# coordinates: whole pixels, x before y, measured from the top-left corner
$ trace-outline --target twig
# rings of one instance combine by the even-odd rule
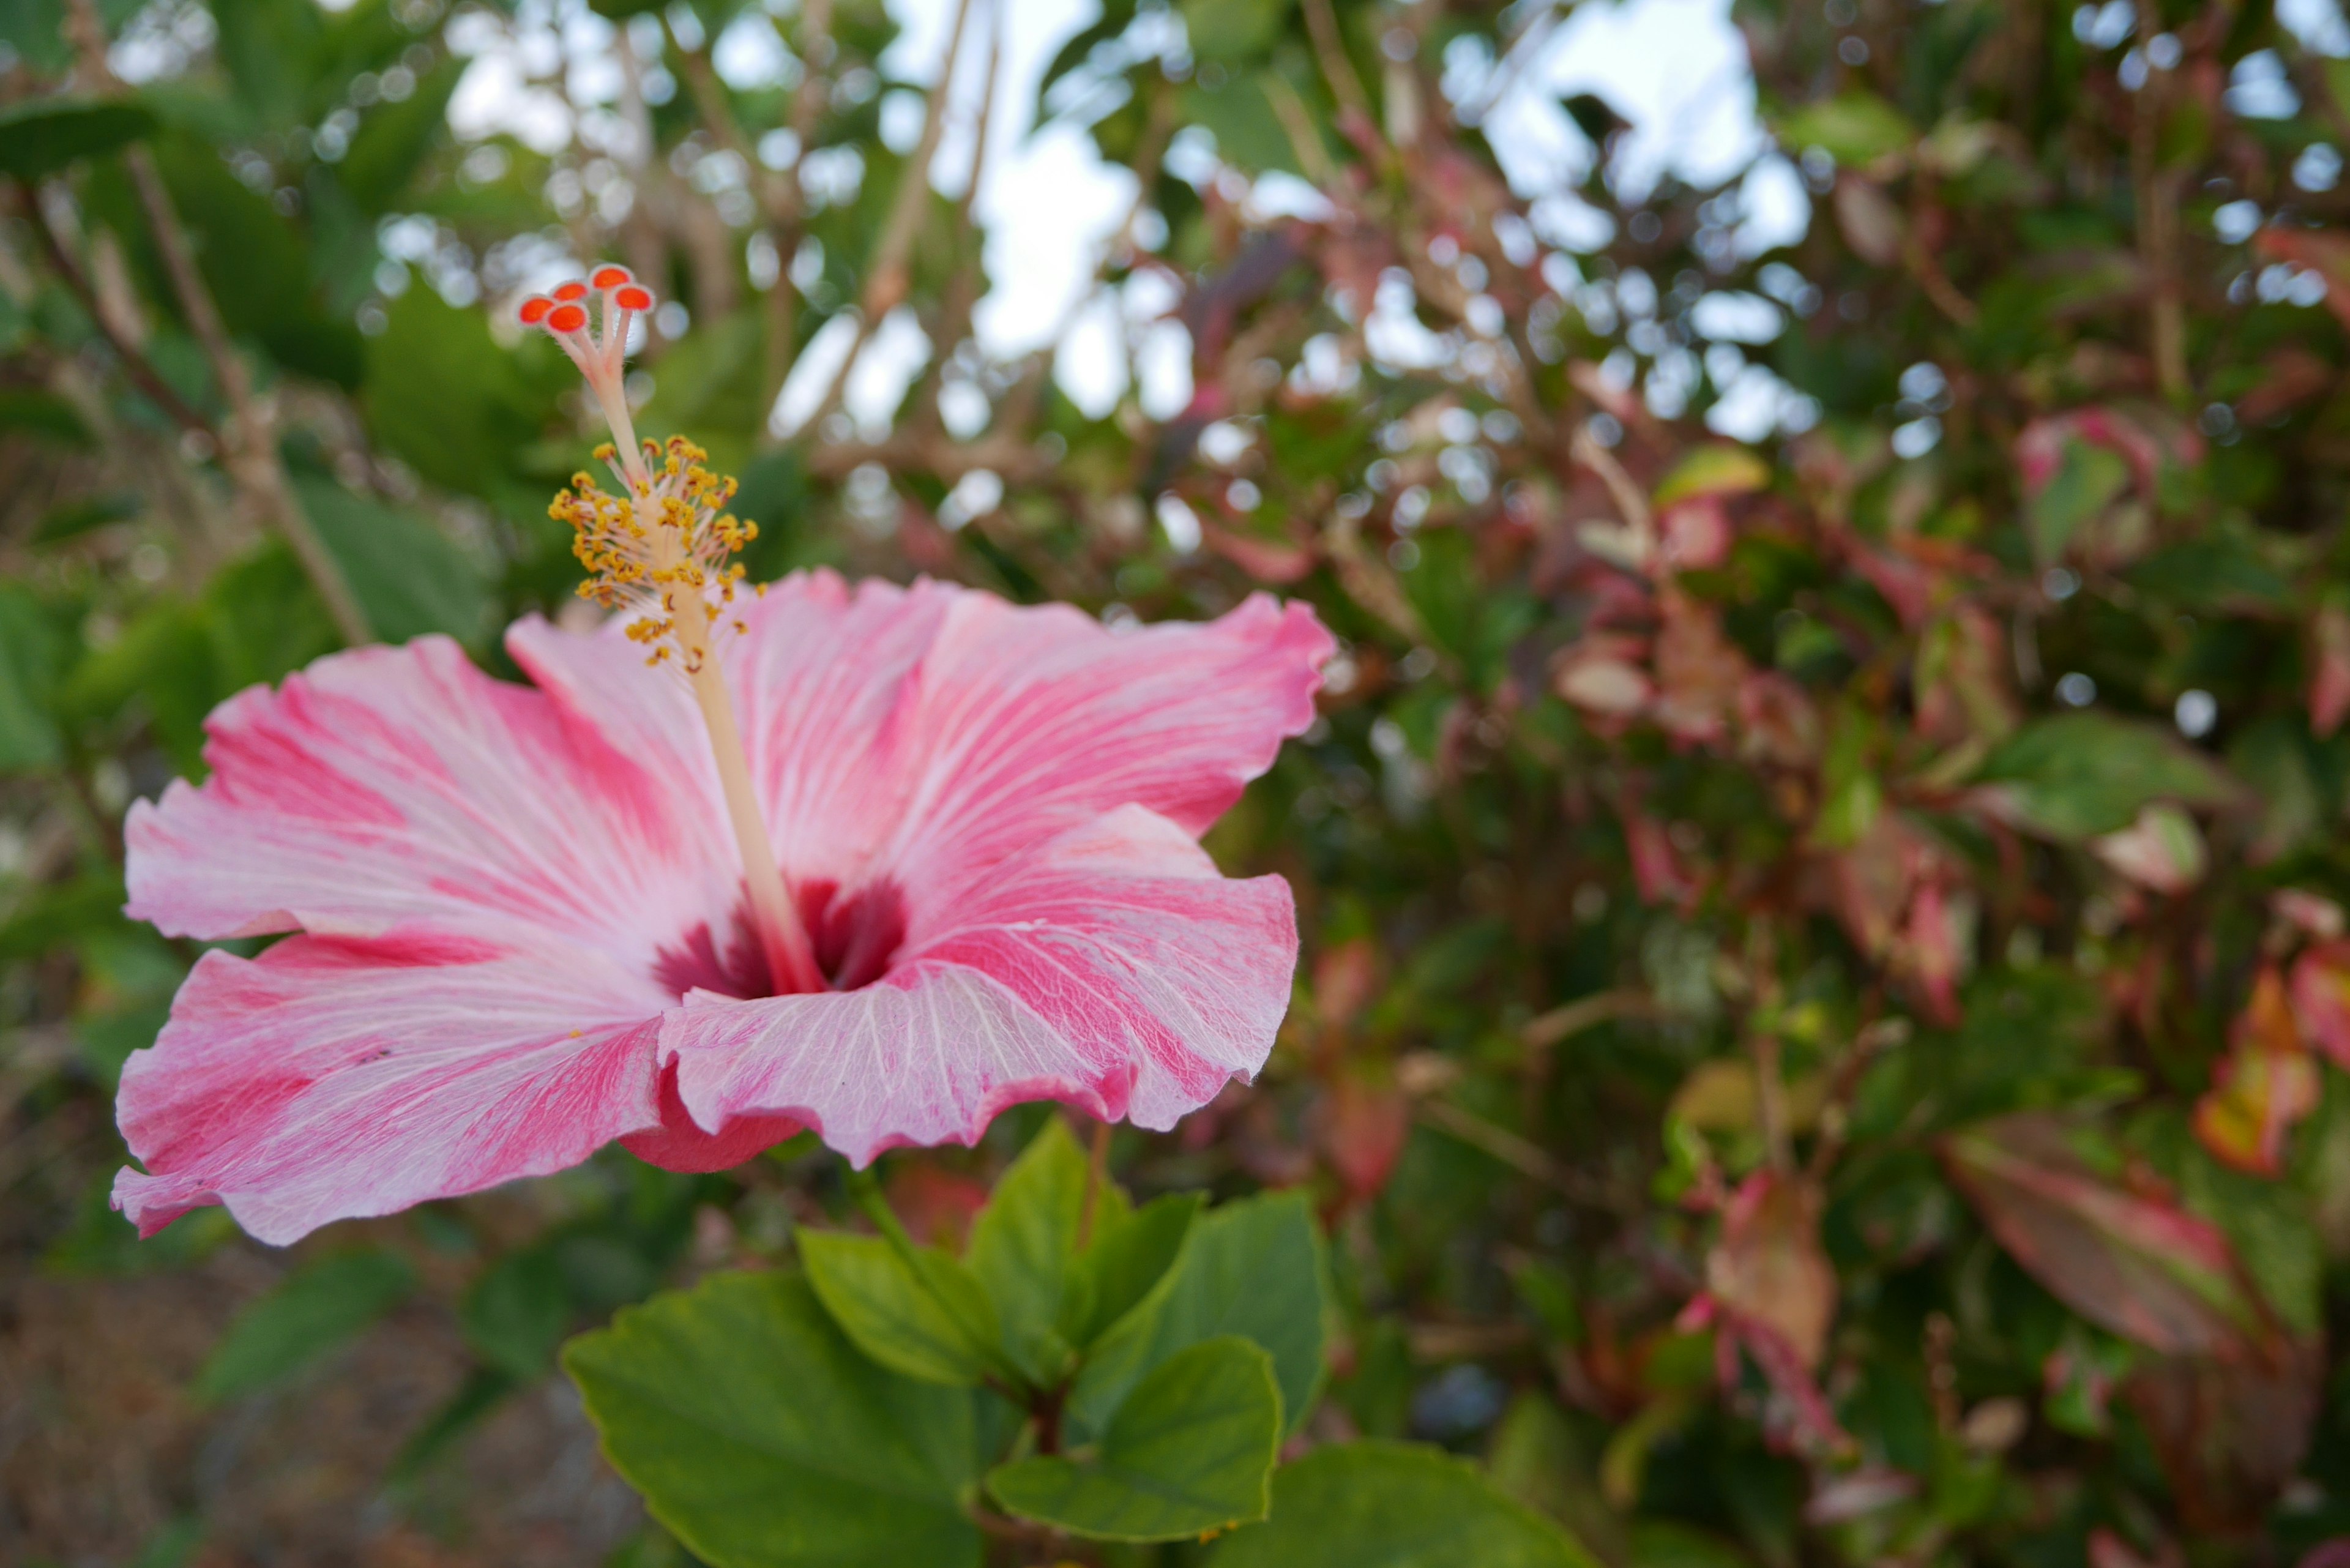
[[[1654,1019],[1663,1015],[1663,1010],[1647,994],[1628,989],[1596,992],[1541,1013],[1523,1027],[1520,1039],[1532,1050],[1546,1050],[1575,1034],[1604,1023],[1624,1018]]]
[[[1476,96],[1458,109],[1454,117],[1457,124],[1475,128],[1511,88],[1546,43],[1561,12],[1558,5],[1553,3],[1544,5],[1534,16],[1527,18],[1507,47],[1506,52]]]
[[[925,414],[934,418],[943,368],[954,347],[968,336],[980,291],[981,249],[972,242],[975,228],[974,209],[992,140],[995,133],[1005,16],[1002,0],[991,7],[986,73],[974,130],[974,146],[970,176],[956,204],[954,253],[964,259],[947,284],[942,300],[935,355],[925,380]]]
[[[1368,98],[1347,52],[1329,0],[1305,0],[1303,7],[1320,68],[1343,110],[1358,116],[1365,127],[1376,135],[1377,121],[1372,113]]]
[[[803,239],[806,216],[805,190],[800,178],[801,162],[795,160],[791,168],[779,172],[771,186],[775,201],[768,216],[769,235],[777,255],[778,277],[768,292],[762,400],[763,420],[771,417],[796,357],[796,300],[789,274]],[[814,140],[827,98],[828,78],[819,73],[832,48],[830,30],[831,0],[806,0],[801,11],[800,40],[803,77],[794,93],[790,124],[804,160]],[[762,433],[772,433],[763,421]]]
[[[223,445],[224,464],[251,504],[286,540],[347,643],[356,646],[373,640],[372,629],[344,574],[298,504],[279,462],[270,412],[254,395],[249,370],[229,337],[225,325],[196,265],[189,239],[152,158],[145,148],[135,145],[124,150],[124,161],[182,312],[206,356],[231,415],[228,439]],[[120,88],[106,62],[104,29],[91,0],[71,0],[68,26],[91,84],[110,94]]]
[[[2147,60],[2147,78],[2136,96],[2131,140],[2131,161],[2140,254],[2149,275],[2152,294],[2151,335],[2157,380],[2165,396],[2176,404],[2188,398],[2189,388],[2186,352],[2186,326],[2178,272],[2178,221],[2175,185],[2161,165],[2159,138],[2170,73]],[[2162,29],[2160,12],[2149,0],[2138,0],[2137,10],[2140,37],[2152,38]]]
[[[816,405],[800,428],[814,429],[836,408],[858,360],[882,319],[903,300],[910,286],[908,259],[931,190],[928,172],[944,126],[945,110],[973,0],[959,0],[937,81],[928,99],[922,132],[901,176],[861,293],[856,334]]]
[[[1597,474],[1617,504],[1627,525],[1633,530],[1640,559],[1647,561],[1655,558],[1656,534],[1653,517],[1644,494],[1616,458],[1586,430],[1577,432],[1571,447],[1571,459]]]
[[[1337,173],[1297,91],[1279,72],[1266,72],[1260,79],[1265,96],[1278,118],[1305,175],[1316,186],[1335,195],[1340,192]]]
[[[122,333],[111,312],[103,309],[87,275],[71,254],[34,187],[19,180],[16,184],[47,260],[106,338],[126,371],[141,391],[183,431],[205,436],[218,451],[219,436],[209,420],[192,407],[164,379],[140,348]]]
[[[1534,1179],[1582,1202],[1613,1210],[1621,1205],[1606,1186],[1563,1164],[1535,1143],[1444,1099],[1428,1097],[1416,1105],[1416,1115],[1422,1122],[1469,1144]]]

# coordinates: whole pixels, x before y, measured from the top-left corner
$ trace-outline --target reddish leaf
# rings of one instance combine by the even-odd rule
[[[2318,611],[2313,622],[2307,702],[2312,730],[2321,738],[2333,735],[2350,711],[2350,615],[2335,605],[2326,605]]]
[[[1705,495],[1683,501],[1667,509],[1659,520],[1662,559],[1674,570],[1708,569],[1718,566],[1728,558],[1731,532],[1727,512],[1718,496]]]
[[[1821,740],[1819,717],[1808,695],[1793,680],[1773,670],[1751,672],[1738,690],[1738,713],[1743,756],[1789,768],[1806,767],[1817,760]]]
[[[1685,909],[1694,907],[1699,890],[1696,881],[1683,868],[1662,824],[1627,802],[1623,819],[1624,833],[1638,893],[1642,899],[1649,904],[1672,903]]]
[[[1326,1091],[1318,1107],[1316,1138],[1329,1165],[1352,1202],[1367,1201],[1384,1188],[1399,1158],[1410,1131],[1411,1111],[1409,1099],[1393,1085],[1373,1085],[1352,1074],[1341,1077]]]
[[[2093,839],[2091,848],[2107,866],[2139,885],[2167,895],[2180,895],[2199,881],[2209,863],[2204,843],[2192,817],[2184,810],[2165,801],[2143,805],[2130,826]]]
[[[2326,1054],[2336,1065],[2350,1070],[2350,942],[2336,940],[2308,948],[2294,963],[2290,981],[2290,1005],[2303,1037]]]
[[[2193,1124],[2197,1137],[2210,1153],[2230,1165],[2263,1177],[2276,1177],[2282,1169],[2286,1139],[2292,1127],[2316,1109],[2321,1092],[2316,1066],[2307,1053],[2280,971],[2269,965],[2261,971],[2250,1002],[2233,1028],[2230,1055],[2215,1064],[2212,1088],[2198,1101]]]
[[[2272,1339],[2273,1331],[2223,1233],[2166,1198],[2130,1190],[2100,1174],[2073,1145],[2073,1129],[2046,1112],[2024,1112],[1962,1130],[1941,1140],[1944,1166],[2011,1257],[2082,1317],[2135,1343],[2167,1354],[2241,1356]]]
[[[1643,667],[1646,648],[1641,639],[1619,633],[1591,633],[1563,652],[1556,664],[1552,684],[1560,697],[1585,711],[1613,718],[1626,718],[1643,711],[1654,696],[1654,686]]]
[[[1318,1019],[1326,1030],[1344,1031],[1378,991],[1383,963],[1378,943],[1369,937],[1358,937],[1327,947],[1315,958],[1313,972],[1313,992]]]
[[[1918,730],[1945,742],[2002,737],[2015,727],[2021,712],[2004,675],[2009,660],[2007,632],[1989,612],[1973,604],[1960,604],[1929,628],[1920,639],[1916,674]]]
[[[2112,1530],[2101,1526],[2092,1531],[2088,1536],[2086,1554],[2088,1568],[2183,1568],[2184,1559],[2174,1544],[2166,1542],[2151,1555],[2142,1554]]]
[[[1663,625],[1658,639],[1655,659],[1659,693],[1655,710],[1658,722],[1676,739],[1706,744],[1722,738],[1748,668],[1746,660],[1723,633],[1714,610],[1677,592],[1668,591],[1662,600]]]
[[[1838,1299],[1838,1281],[1819,1241],[1821,1198],[1816,1186],[1806,1178],[1760,1169],[1744,1179],[1724,1210],[1721,1237],[1707,1259],[1707,1292],[1719,1312],[1739,1321],[1742,1326],[1760,1325],[1770,1330],[1805,1374],[1816,1369],[1823,1360]]]
[[[923,1243],[945,1246],[959,1252],[973,1219],[989,1199],[988,1185],[972,1177],[940,1168],[925,1158],[902,1158],[892,1163],[887,1187],[888,1199],[909,1232]]]
[[[2314,1342],[2287,1342],[2273,1346],[2270,1355],[2249,1361],[2169,1357],[2144,1366],[2126,1382],[2126,1397],[2151,1440],[2185,1530],[2197,1535],[2259,1532],[2282,1489],[2299,1472],[2326,1382],[2323,1346]]]
[[[1229,559],[1259,582],[1280,585],[1294,584],[1310,574],[1315,566],[1315,553],[1297,545],[1237,533],[1210,523],[1202,530],[1204,540],[1211,549]]]
[[[1939,877],[1922,878],[1910,908],[1902,957],[1932,1023],[1942,1027],[1955,1027],[1960,1020],[1956,987],[1963,966],[1960,923]]]

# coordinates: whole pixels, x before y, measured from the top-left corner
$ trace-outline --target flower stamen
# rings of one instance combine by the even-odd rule
[[[584,471],[550,506],[550,514],[574,527],[574,551],[589,575],[577,590],[583,597],[631,616],[625,634],[650,649],[649,664],[675,663],[687,676],[704,722],[745,876],[748,901],[774,987],[780,993],[826,989],[811,944],[784,880],[753,785],[747,755],[712,643],[745,572],[732,557],[756,535],[756,525],[726,514],[736,483],[712,473],[704,452],[680,436],[662,443],[638,441],[625,393],[625,358],[630,321],[652,308],[653,297],[622,267],[608,265],[521,305],[521,322],[547,331],[578,368],[614,439],[595,452],[620,485],[621,493],[608,493]],[[586,300],[592,291],[598,300],[594,330]]]

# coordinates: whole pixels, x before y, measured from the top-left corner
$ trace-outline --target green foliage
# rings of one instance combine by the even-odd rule
[[[1282,1425],[1280,1398],[1270,1355],[1246,1338],[1226,1336],[1198,1343],[1162,1362],[1133,1387],[1104,1428],[1091,1459],[1075,1460],[1055,1455],[1034,1455],[991,1470],[986,1484],[994,1500],[1012,1514],[1094,1538],[1121,1541],[1175,1540],[1264,1518]]]
[[[971,1272],[998,1314],[1003,1340],[1014,1362],[1031,1382],[1046,1383],[1056,1377],[1066,1364],[1072,1346],[1058,1333],[1076,1262],[1080,1230],[1087,1221],[1087,1160],[1062,1122],[1052,1119],[998,1182],[989,1202],[973,1223],[967,1255]],[[1102,1213],[1092,1218],[1107,1231],[1115,1217]],[[1100,1209],[1104,1196],[1098,1188],[1090,1202]]]
[[[396,1254],[379,1251],[329,1253],[298,1269],[270,1293],[244,1309],[206,1362],[192,1389],[197,1399],[217,1403],[258,1392],[291,1379],[355,1337],[411,1293],[417,1283],[412,1267]]]
[[[369,424],[377,439],[435,484],[487,498],[497,498],[520,453],[538,439],[551,404],[513,354],[494,343],[481,312],[447,306],[428,289],[412,287],[389,305],[385,329],[367,344],[366,398]]]
[[[1978,777],[1996,790],[2020,826],[2058,839],[2077,840],[2123,828],[2149,802],[2167,799],[2200,806],[2225,804],[2236,791],[2227,775],[2207,758],[2147,724],[2126,722],[2103,714],[2084,712],[2046,718],[2023,729],[1990,753]]]
[[[815,1293],[862,1352],[895,1372],[931,1382],[965,1388],[978,1384],[993,1368],[991,1356],[1000,1338],[996,1309],[978,1280],[952,1258],[932,1248],[900,1249],[883,1238],[805,1231],[798,1238],[798,1251]]]
[[[493,609],[489,583],[478,565],[436,527],[412,514],[380,504],[325,479],[297,479],[295,491],[313,527],[341,566],[378,637],[388,642],[400,642],[438,632],[477,645],[488,635]]]
[[[1359,1568],[1440,1568],[1471,1563],[1493,1568],[1590,1568],[1593,1560],[1551,1523],[1509,1498],[1473,1468],[1430,1448],[1367,1442],[1318,1450],[1276,1473],[1270,1521],[1235,1533],[1210,1559],[1214,1568],[1272,1568],[1278,1564],[1314,1562]]]
[[[21,181],[38,181],[79,161],[109,153],[154,134],[159,125],[152,112],[135,103],[57,99],[38,99],[12,105],[0,112],[0,171]]]
[[[1172,1267],[1143,1299],[1101,1335],[1079,1372],[1070,1397],[1070,1415],[1082,1430],[1106,1431],[1119,1406],[1150,1372],[1192,1345],[1236,1334],[1263,1345],[1272,1355],[1287,1427],[1301,1425],[1321,1386],[1325,1315],[1320,1241],[1302,1193],[1245,1199],[1211,1210],[1191,1226]]]
[[[723,1568],[913,1551],[917,1538],[948,1553],[967,1551],[967,1538],[915,1507],[905,1518],[845,1495],[824,1518],[785,1529],[793,1501],[821,1474],[858,1474],[870,1489],[952,1500],[967,1473],[946,1463],[987,1465],[985,1490],[1009,1515],[1098,1540],[1177,1540],[1263,1518],[1282,1433],[1304,1419],[1319,1379],[1323,1292],[1317,1237],[1301,1202],[1271,1197],[1228,1204],[1200,1218],[1196,1194],[1159,1199],[1135,1211],[1122,1190],[1100,1179],[1058,1118],[1047,1118],[974,1224],[963,1259],[912,1242],[878,1195],[869,1198],[881,1235],[801,1230],[795,1243],[805,1272],[721,1280],[622,1314],[611,1329],[577,1340],[564,1355],[616,1461],[671,1529]],[[542,1324],[535,1266],[510,1262],[486,1274],[467,1303],[467,1332],[494,1365],[523,1369]],[[862,1400],[857,1419],[827,1428],[828,1411]],[[770,1397],[795,1401],[790,1417],[762,1413]],[[1005,1428],[1006,1398],[1024,1420]]]
[[[978,1564],[982,1537],[960,1509],[959,1492],[977,1473],[971,1396],[899,1376],[862,1357],[802,1280],[773,1273],[717,1276],[693,1291],[622,1311],[609,1327],[575,1340],[563,1354],[615,1466],[645,1494],[655,1515],[699,1556],[720,1568],[779,1568],[802,1563],[889,1568],[907,1563]]]

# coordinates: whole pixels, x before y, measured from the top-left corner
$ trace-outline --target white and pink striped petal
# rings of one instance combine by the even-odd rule
[[[1005,1106],[1036,1098],[1060,1099],[1098,1116],[1161,1130],[1263,1064],[1288,1003],[1297,944],[1292,894],[1279,877],[1225,879],[1181,826],[1143,807],[1126,806],[1012,857],[962,905],[910,929],[900,955],[879,981],[856,991],[749,1000],[695,993],[662,1021],[660,1054],[695,1125],[715,1131],[754,1117],[785,1118],[816,1128],[827,1143],[862,1165],[889,1147],[974,1141]]]

